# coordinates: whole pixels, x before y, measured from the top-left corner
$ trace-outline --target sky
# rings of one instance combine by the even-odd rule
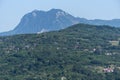
[[[46,11],[51,9],[53,8],[57,9],[61,9],[71,14],[76,17],[91,19],[102,19],[107,20],[116,19],[120,19],[120,0],[0,0],[0,32],[8,31],[14,29],[18,24],[23,16],[28,13],[36,9],[38,10],[42,10]]]

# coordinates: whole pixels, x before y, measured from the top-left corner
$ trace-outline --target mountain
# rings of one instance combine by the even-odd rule
[[[83,22],[83,20],[80,20],[80,23],[90,24],[95,25],[107,25],[115,27],[120,27],[120,19],[116,19],[108,20],[102,20],[98,19],[92,20],[85,20],[85,18]]]
[[[45,13],[45,11],[41,11],[35,10],[29,13],[24,16],[23,17],[17,27],[13,30],[6,33],[7,32],[0,34],[3,35],[1,34],[6,35],[21,34],[37,33],[40,33],[44,31],[51,31],[56,30],[63,29],[69,26],[74,24],[79,23],[76,19],[76,18],[69,14],[59,9],[51,9],[50,11],[46,11]]]
[[[19,35],[4,37],[0,37],[0,79],[3,80],[64,80],[115,80],[120,80],[120,43],[119,45],[120,37],[120,28],[111,27],[107,26],[99,26],[83,24],[78,24],[70,27],[66,29],[38,34],[29,34]]]
[[[43,32],[52,31],[63,29],[71,25],[72,25],[80,23],[90,24],[99,25],[108,25],[116,27],[120,27],[120,21],[119,19],[109,20],[88,20],[83,18],[75,17],[64,11],[59,9],[52,9],[48,11],[43,11],[35,10],[23,16],[23,17],[20,22],[16,27],[16,28],[10,31],[6,32],[0,34],[1,36],[8,35],[23,34],[41,33]]]

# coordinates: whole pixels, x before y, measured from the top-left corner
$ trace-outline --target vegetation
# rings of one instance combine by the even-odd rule
[[[111,27],[107,26],[98,26],[83,24],[78,24],[62,30],[39,34],[34,34],[20,35],[4,37],[0,37],[0,80],[120,80],[120,50],[120,44],[115,42],[113,41],[115,41],[119,42],[120,36],[120,29],[118,28]],[[117,45],[112,45],[115,44]]]

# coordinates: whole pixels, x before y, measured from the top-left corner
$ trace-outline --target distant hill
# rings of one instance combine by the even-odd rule
[[[69,28],[57,31],[47,32],[39,34],[20,35],[5,37],[0,37],[0,79],[3,80],[64,80],[115,80],[120,80],[120,46],[119,42],[120,38],[120,28],[111,27],[107,26],[99,26],[83,24],[78,24],[70,27]]]
[[[0,36],[10,35],[21,34],[25,34],[40,33],[49,31],[53,31],[63,29],[69,26],[79,23],[91,24],[96,25],[107,25],[116,27],[120,27],[120,21],[119,19],[109,20],[89,20],[82,18],[75,17],[64,11],[59,9],[52,9],[48,11],[43,11],[35,10],[23,16],[23,17],[20,22],[15,28],[15,29],[12,30],[7,32],[1,33]]]

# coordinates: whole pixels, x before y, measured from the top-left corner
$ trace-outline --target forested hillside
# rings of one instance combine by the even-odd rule
[[[119,42],[120,38],[120,28],[116,28],[107,26],[99,26],[83,24],[78,24],[70,27],[69,28],[58,31],[48,32],[49,33],[36,34],[20,35],[4,37],[0,37],[0,80],[120,80],[120,46]]]

